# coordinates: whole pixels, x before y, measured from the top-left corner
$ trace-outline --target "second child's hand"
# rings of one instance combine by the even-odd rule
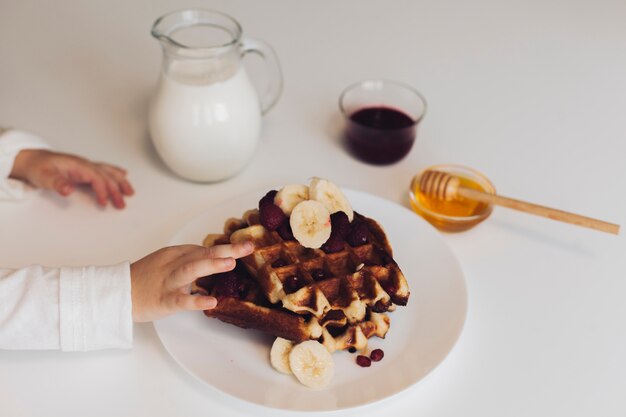
[[[45,150],[35,149],[37,150],[22,150],[16,157],[10,177],[24,181],[38,188],[53,190],[63,196],[67,196],[74,192],[77,186],[86,185],[93,190],[96,200],[100,206],[106,206],[110,201],[115,208],[120,209],[125,207],[125,197],[134,195],[134,190],[127,178],[127,172],[123,169],[109,164],[93,162],[82,157]]]

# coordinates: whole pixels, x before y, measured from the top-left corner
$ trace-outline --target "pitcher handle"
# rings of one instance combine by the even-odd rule
[[[260,40],[246,38],[241,41],[241,54],[243,56],[249,53],[256,53],[262,57],[268,70],[268,84],[266,90],[260,96],[261,111],[264,116],[276,103],[282,91],[282,73],[277,56],[270,45]]]

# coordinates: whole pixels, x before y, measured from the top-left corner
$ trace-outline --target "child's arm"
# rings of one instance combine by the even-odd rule
[[[0,349],[60,349],[65,351],[90,350],[108,348],[130,348],[132,344],[132,331],[129,264],[127,262],[118,265],[103,267],[73,267],[49,268],[35,265],[15,270],[0,269]]]
[[[196,279],[208,275],[234,269],[235,259],[248,255],[254,249],[251,244],[221,245],[210,248],[192,245],[168,247],[155,252],[130,265],[128,261],[114,266],[96,267],[48,268],[33,266],[16,270],[0,269],[0,349],[61,349],[67,351],[82,351],[109,348],[129,348],[132,344],[132,322],[152,321],[182,310],[202,310],[214,308],[218,301],[213,296],[189,295],[190,284]]]
[[[22,198],[24,188],[22,182],[10,178],[16,157],[22,150],[29,149],[49,149],[50,147],[45,141],[38,136],[27,132],[11,129],[5,129],[0,127],[0,199],[10,199],[14,200]]]

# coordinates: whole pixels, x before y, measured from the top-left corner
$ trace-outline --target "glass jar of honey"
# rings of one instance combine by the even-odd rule
[[[470,168],[459,165],[443,164],[429,167],[423,170],[412,179],[410,186],[410,199],[413,210],[423,217],[438,229],[447,232],[459,232],[467,230],[475,226],[487,218],[491,213],[493,209],[492,205],[460,197],[449,201],[433,198],[422,193],[419,187],[422,173],[428,170],[434,170],[447,173],[458,178],[462,186],[472,188],[492,194],[496,193],[494,185],[481,173]]]

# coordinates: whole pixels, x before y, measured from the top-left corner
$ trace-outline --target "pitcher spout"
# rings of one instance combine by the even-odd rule
[[[165,15],[156,20],[151,30],[151,35],[159,41],[165,53],[191,58],[210,58],[234,49],[241,41],[242,29],[238,22],[229,16],[215,11],[194,9],[196,10],[180,10]]]

